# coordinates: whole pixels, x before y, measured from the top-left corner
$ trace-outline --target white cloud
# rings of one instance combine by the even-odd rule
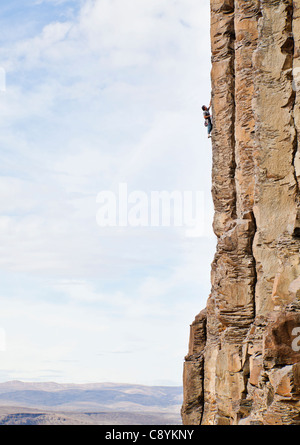
[[[116,190],[119,183],[126,181],[130,190],[204,190],[207,197],[207,235],[211,236],[210,170],[211,166],[210,146],[202,123],[200,107],[209,97],[209,9],[206,4],[189,0],[98,0],[83,2],[78,16],[64,21],[57,18],[46,25],[39,34],[1,46],[0,56],[7,73],[7,90],[0,103],[2,162],[3,173],[0,179],[0,272],[17,277],[24,284],[24,275],[33,278],[26,292],[19,290],[8,306],[5,290],[12,292],[14,277],[2,291],[8,319],[16,315],[7,339],[13,341],[5,360],[5,369],[21,367],[16,375],[38,376],[37,368],[47,372],[38,356],[44,340],[43,361],[49,359],[65,380],[78,378],[82,374],[87,379],[104,378],[151,380],[151,374],[160,372],[162,378],[180,378],[182,360],[187,342],[186,333],[194,315],[204,304],[209,281],[209,258],[214,246],[214,238],[187,240],[181,230],[117,228],[104,230],[96,225],[97,195],[101,190]],[[136,354],[123,363],[123,377],[114,363],[99,362],[94,358],[96,346],[99,351],[130,350]],[[82,360],[77,370],[57,362],[61,359]],[[25,344],[17,343],[25,331],[27,348],[20,361],[18,354]],[[24,317],[30,303],[31,327],[26,326]],[[165,370],[154,368],[163,356]],[[64,337],[63,345],[55,352],[60,336]],[[172,345],[166,356],[167,342]],[[46,291],[39,283],[44,280]]]
[[[100,292],[96,292],[90,282],[75,280],[62,280],[53,286],[54,290],[62,292],[66,296],[71,300],[80,302],[93,303],[108,303],[113,306],[122,307],[124,304],[128,304],[128,300],[125,300],[125,296],[123,292],[119,291],[113,293],[109,293],[105,294]]]

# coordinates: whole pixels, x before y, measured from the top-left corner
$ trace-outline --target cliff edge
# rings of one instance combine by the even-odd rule
[[[300,170],[300,148],[299,144],[300,124],[300,0],[211,0],[212,92],[213,127],[212,138],[212,193],[215,210],[213,228],[218,240],[211,272],[211,290],[206,309],[199,314],[191,326],[189,349],[184,365],[184,400],[182,408],[183,423],[192,425],[253,424],[300,424],[300,196],[299,192]]]

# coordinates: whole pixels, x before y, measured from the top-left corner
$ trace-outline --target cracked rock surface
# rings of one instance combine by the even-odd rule
[[[217,247],[211,270],[211,290],[206,309],[199,314],[191,326],[189,351],[184,364],[184,400],[182,408],[183,423],[192,425],[253,424],[300,424],[300,194],[299,190],[300,170],[300,0],[211,0],[212,104],[214,127],[212,135],[212,194],[215,210],[213,228],[218,240]]]

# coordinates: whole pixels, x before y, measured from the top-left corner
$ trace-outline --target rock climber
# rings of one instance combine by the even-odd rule
[[[208,107],[204,105],[202,106],[203,114],[205,120],[204,124],[206,128],[207,127],[208,134],[208,138],[211,138],[211,132],[213,127],[212,122],[212,117],[209,111],[211,107],[211,100],[209,106],[210,107]]]

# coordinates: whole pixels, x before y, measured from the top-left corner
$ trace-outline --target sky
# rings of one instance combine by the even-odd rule
[[[210,100],[210,36],[209,1],[189,0],[11,0],[1,7],[0,78],[0,309],[0,380],[49,381],[77,383],[94,382],[114,382],[153,385],[182,385],[183,361],[188,349],[189,327],[197,313],[205,307],[210,291],[210,270],[215,248],[215,239],[211,228],[213,213],[211,194],[211,144],[204,127],[201,106]],[[120,185],[125,184],[132,199],[142,194],[150,199],[152,191],[202,192],[201,234],[191,235],[185,226],[120,225],[106,226],[99,224],[99,193],[109,191],[120,201]],[[133,209],[137,220],[141,207]]]

